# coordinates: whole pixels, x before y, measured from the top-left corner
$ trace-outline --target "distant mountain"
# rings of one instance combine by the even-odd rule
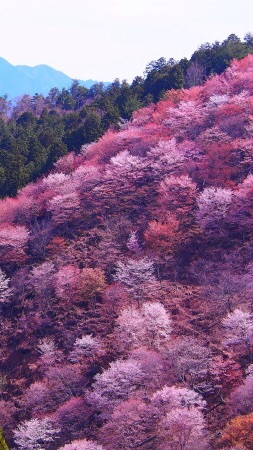
[[[61,72],[47,65],[40,65],[33,67],[22,65],[15,66],[11,64],[3,58],[0,57],[0,95],[4,95],[7,94],[9,99],[21,96],[25,94],[32,95],[36,93],[47,95],[51,88],[56,87],[60,89],[64,87],[69,88],[72,82],[74,80],[62,72]],[[80,84],[84,85],[85,87],[89,88],[94,84],[98,81],[90,80],[84,81],[80,80]]]

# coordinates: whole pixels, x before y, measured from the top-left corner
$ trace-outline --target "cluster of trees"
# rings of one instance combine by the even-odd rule
[[[118,132],[111,130],[80,154],[69,153],[54,163],[53,170],[44,177],[24,187],[15,198],[9,197],[0,201],[0,304],[1,308],[0,421],[7,444],[0,434],[0,445],[22,450],[128,450],[133,447],[148,450],[251,450],[253,440],[253,373],[252,356],[253,334],[252,296],[253,154],[253,54],[235,62],[222,74],[214,76],[204,84],[187,90],[171,90],[165,99],[135,112],[131,121],[124,124]]]
[[[227,68],[231,60],[235,58],[239,59],[253,52],[253,36],[248,32],[242,42],[234,33],[223,41],[212,44],[205,44],[195,51],[189,61],[185,58],[179,61],[162,57],[156,61],[150,62],[146,68],[144,77],[137,76],[130,85],[125,79],[121,82],[117,79],[107,87],[100,83],[94,85],[89,89],[82,86],[75,80],[70,87],[61,89],[52,88],[47,97],[37,94],[33,96],[25,95],[12,104],[5,95],[0,100],[0,196],[15,195],[20,188],[50,170],[57,159],[70,151],[78,152],[82,146],[97,140],[109,127],[118,128],[119,124],[130,119],[134,111],[162,98],[168,90],[185,88],[200,85],[209,77],[222,72]]]

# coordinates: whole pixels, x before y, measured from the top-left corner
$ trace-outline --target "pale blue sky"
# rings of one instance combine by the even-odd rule
[[[249,31],[253,32],[253,0],[247,0],[174,0],[34,0],[3,0],[0,9],[1,22],[0,31],[0,55],[14,65],[30,65],[47,64],[65,73],[71,77],[84,80],[89,78],[106,81],[111,81],[116,78],[131,80],[137,75],[142,75],[146,65],[151,61],[162,57],[179,59],[190,56],[199,45],[206,42],[223,41],[230,33],[236,33],[241,39]]]

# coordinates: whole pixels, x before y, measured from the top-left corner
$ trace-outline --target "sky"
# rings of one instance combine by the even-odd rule
[[[2,0],[0,10],[1,21],[0,32],[0,55],[12,64],[33,66],[41,64],[46,64],[64,73],[74,79],[86,80],[111,81],[117,78],[131,82],[137,75],[142,76],[148,63],[161,57],[180,59],[184,57],[189,58],[200,45],[206,42],[222,41],[233,33],[242,39],[247,32],[253,32],[253,0],[101,0]]]

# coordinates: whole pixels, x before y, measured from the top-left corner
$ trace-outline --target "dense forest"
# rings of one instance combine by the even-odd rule
[[[143,77],[137,76],[130,85],[126,80],[121,82],[117,79],[107,87],[101,83],[95,84],[89,89],[82,86],[75,79],[69,89],[52,89],[46,97],[39,94],[33,96],[25,95],[11,104],[6,96],[0,98],[0,197],[8,195],[15,196],[18,190],[29,182],[36,180],[40,175],[48,172],[59,157],[72,151],[79,152],[82,146],[97,140],[109,128],[118,129],[122,123],[130,120],[133,112],[152,103],[156,103],[165,95],[168,90],[188,88],[198,85],[202,85],[204,81],[216,74],[221,74],[228,66],[233,58],[240,59],[253,52],[253,37],[252,33],[247,33],[243,41],[233,34],[222,42],[209,43],[202,45],[193,54],[189,60],[185,58],[177,62],[172,58],[167,60],[163,57],[148,64]]]
[[[163,99],[134,112],[131,120],[121,124],[120,130],[109,129],[100,140],[83,148],[80,153],[70,152],[55,162],[51,172],[20,190],[16,198],[8,197],[0,201],[0,303],[1,307],[0,414],[0,448],[23,450],[143,450],[253,450],[253,362],[252,358],[253,328],[252,289],[253,259],[253,54],[239,60],[234,60],[223,74],[210,76],[204,84],[186,89],[171,89]],[[35,118],[30,111],[16,119],[21,127],[25,116],[31,123],[31,135]]]

